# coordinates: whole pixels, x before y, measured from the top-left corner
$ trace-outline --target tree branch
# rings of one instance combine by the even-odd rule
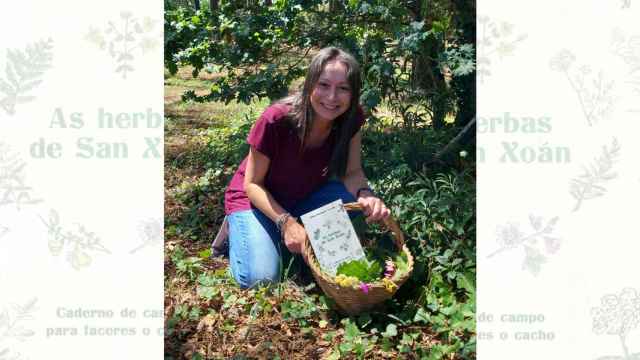
[[[453,150],[455,146],[458,142],[469,130],[476,122],[475,116],[471,121],[469,121],[459,133],[441,150],[436,153],[434,157],[434,161],[439,161],[444,155]]]

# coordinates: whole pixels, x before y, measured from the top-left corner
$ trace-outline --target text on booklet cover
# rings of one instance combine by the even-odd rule
[[[354,228],[344,207],[342,200],[337,200],[305,214],[301,216],[301,218],[317,259],[322,270],[331,275],[335,276],[338,266],[342,263],[348,261],[362,259],[365,255]]]

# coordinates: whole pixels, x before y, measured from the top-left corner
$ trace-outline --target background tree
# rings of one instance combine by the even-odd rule
[[[221,100],[227,102],[233,100],[248,102],[254,97],[275,99],[283,95],[292,82],[303,75],[307,60],[313,50],[330,45],[340,46],[352,52],[362,64],[365,81],[362,102],[372,110],[384,100],[402,116],[408,128],[430,123],[436,129],[442,128],[448,115],[454,116],[455,126],[464,126],[473,117],[474,107],[475,51],[473,46],[475,30],[473,22],[475,3],[468,0],[408,1],[281,0],[273,2],[263,0],[244,2],[220,1],[219,6],[209,6],[213,17],[183,7],[169,15],[165,28],[168,39],[165,61],[167,68],[174,72],[178,64],[194,66],[194,76],[204,68],[225,74],[212,84],[210,94],[196,97],[193,93],[186,94],[186,98],[198,101]]]

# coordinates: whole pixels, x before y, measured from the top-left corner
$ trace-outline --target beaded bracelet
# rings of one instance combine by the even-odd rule
[[[360,193],[365,190],[371,192],[372,195],[376,195],[375,194],[371,188],[367,186],[368,187],[363,187],[358,189],[356,193],[356,198],[357,200],[360,196]]]
[[[291,214],[287,212],[287,213],[280,214],[276,220],[276,225],[282,237],[283,233],[283,227],[284,225],[291,216]]]

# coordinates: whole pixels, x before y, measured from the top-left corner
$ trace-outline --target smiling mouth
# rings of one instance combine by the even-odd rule
[[[333,111],[337,110],[340,106],[338,105],[329,105],[321,103],[321,104],[324,108],[328,110]]]

